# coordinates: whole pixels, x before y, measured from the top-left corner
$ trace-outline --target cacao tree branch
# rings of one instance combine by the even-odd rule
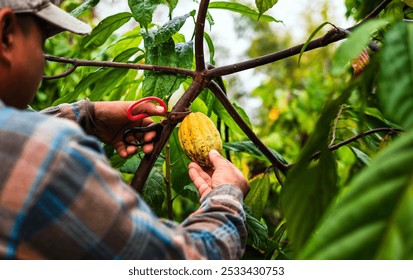
[[[208,9],[209,1],[210,0],[201,0],[199,7],[198,12],[195,29],[195,50],[196,68],[196,72],[200,72],[204,71],[206,67],[205,63],[204,52],[204,36],[205,22]]]
[[[217,98],[225,108],[230,115],[236,122],[243,131],[247,136],[256,146],[270,161],[273,166],[279,169],[283,174],[287,170],[287,166],[283,163],[267,148],[243,119],[232,105],[225,94],[219,86],[215,82],[211,81],[208,87],[215,95]]]
[[[98,67],[119,68],[128,69],[145,70],[173,74],[179,74],[191,77],[195,77],[195,71],[187,69],[168,66],[129,63],[119,62],[100,61],[82,60],[53,56],[52,55],[44,54],[44,58],[48,61],[70,64],[74,65],[68,70],[68,71],[62,74],[56,76],[48,77],[44,77],[45,80],[49,80],[55,78],[62,78],[69,75],[78,67],[84,66],[93,67]]]
[[[301,44],[290,48],[252,59],[242,62],[215,68],[207,72],[209,78],[213,78],[232,74],[254,68],[278,61],[301,53],[301,51],[305,44]],[[323,47],[346,38],[353,29],[361,25],[370,19],[377,17],[380,13],[392,0],[385,0],[380,4],[366,17],[362,21],[351,27],[346,29],[339,28],[335,28],[329,31],[323,36],[309,42],[304,51],[305,52]],[[379,47],[374,42],[370,42],[369,46],[373,51],[377,51]]]

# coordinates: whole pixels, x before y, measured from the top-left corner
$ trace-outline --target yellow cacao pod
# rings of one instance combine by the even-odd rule
[[[212,167],[211,163],[208,156],[210,150],[214,149],[221,153],[222,149],[222,141],[219,133],[214,123],[204,114],[200,112],[194,112],[185,117],[181,124],[178,132],[178,136],[181,147],[187,156],[193,161],[205,168]]]

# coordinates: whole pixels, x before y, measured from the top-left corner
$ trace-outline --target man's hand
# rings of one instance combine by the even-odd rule
[[[249,190],[249,185],[247,181],[242,174],[240,170],[236,168],[233,164],[223,157],[216,151],[212,150],[209,154],[210,161],[213,165],[213,169],[209,172],[204,171],[199,165],[193,162],[189,163],[189,175],[191,179],[194,183],[198,190],[200,194],[201,200],[213,189],[218,186],[225,184],[230,184],[240,189],[243,193],[245,198]]]
[[[135,101],[113,101],[111,102],[94,102],[94,109],[96,132],[100,140],[115,147],[119,155],[125,158],[136,153],[138,148],[134,146],[128,146],[122,141],[122,137],[125,130],[134,126],[145,127],[154,123],[149,117],[138,121],[130,121],[127,116],[127,110]],[[165,114],[164,108],[149,101],[140,104],[134,108],[134,114],[145,113],[152,116],[160,116]],[[129,137],[128,141],[150,142],[156,135],[154,131]],[[148,154],[152,152],[153,148],[153,143],[147,143],[142,148],[144,153]]]

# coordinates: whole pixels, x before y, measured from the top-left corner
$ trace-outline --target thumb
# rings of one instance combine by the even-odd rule
[[[227,160],[216,150],[215,151],[214,149],[209,152],[209,158],[211,162],[215,169],[216,169],[223,166],[227,164]]]

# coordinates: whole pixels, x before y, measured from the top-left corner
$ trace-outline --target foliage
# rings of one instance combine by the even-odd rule
[[[362,23],[357,28],[346,30],[332,27],[331,19],[325,18],[325,23],[313,23],[307,44],[298,47],[300,59],[286,55],[281,59],[259,64],[268,55],[292,46],[292,38],[279,30],[279,20],[265,13],[271,8],[277,9],[277,1],[257,1],[254,8],[244,3],[216,1],[208,4],[209,10],[220,9],[237,14],[239,33],[248,32],[255,34],[247,52],[255,75],[261,76],[261,83],[250,92],[237,91],[236,79],[231,77],[223,81],[216,77],[212,80],[231,96],[234,110],[251,130],[267,147],[272,159],[247,134],[228,106],[221,103],[211,88],[204,88],[191,104],[190,110],[203,112],[216,122],[224,141],[224,152],[250,180],[251,190],[245,200],[249,238],[245,258],[278,259],[294,258],[315,259],[413,259],[412,218],[412,153],[413,97],[413,26],[408,20],[413,17],[411,1],[384,1],[387,5],[371,20],[363,21],[382,1],[345,0],[347,15]],[[100,1],[65,1],[64,8],[95,25],[93,32],[84,38],[69,34],[61,34],[47,42],[45,52],[58,56],[83,59],[95,62],[125,62],[191,70],[196,69],[199,57],[193,40],[180,33],[185,23],[197,20],[197,11],[188,10],[185,15],[173,15],[179,1],[154,1],[128,0],[130,10],[109,16],[96,24],[92,10]],[[162,98],[172,107],[191,89],[193,78],[179,73],[98,66],[78,68],[63,79],[44,81],[31,107],[36,109],[86,98],[93,100],[135,100],[151,94]],[[197,208],[199,197],[187,174],[188,158],[182,153],[175,128],[161,154],[153,166],[141,194],[159,215],[181,221]],[[142,162],[142,153],[127,159],[121,159],[112,148],[106,146],[107,157],[129,183]],[[333,28],[335,36],[348,36],[342,43],[308,52],[307,48],[324,29],[324,25]],[[219,47],[215,46],[214,37],[204,32],[203,37],[208,50],[210,64],[215,64]],[[169,15],[160,26],[153,23],[153,15],[156,7],[167,4]],[[69,69],[66,65],[48,61],[46,75],[60,74]],[[368,62],[358,66],[365,70],[355,76],[351,67],[361,52],[368,56]],[[242,101],[250,98],[261,99],[261,108],[252,113]],[[273,164],[274,158],[287,168],[283,175]],[[123,35],[119,29],[132,21],[134,25]],[[211,35],[214,31],[212,14],[207,14]]]

